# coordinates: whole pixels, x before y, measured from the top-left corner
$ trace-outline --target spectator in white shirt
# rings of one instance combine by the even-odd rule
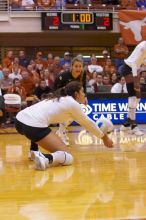
[[[33,9],[35,6],[35,4],[33,0],[22,0],[22,2],[21,6],[25,9]]]
[[[13,80],[13,79],[18,78],[16,79],[22,80],[22,77],[20,73],[19,74],[19,70],[18,66],[16,66],[13,68],[13,72],[9,74],[9,76],[8,77]]]
[[[111,89],[111,93],[128,93],[126,85],[125,78],[124,77],[120,77],[118,82],[113,85]]]
[[[103,67],[99,65],[97,65],[97,60],[96,56],[92,56],[90,60],[91,61],[91,65],[90,63],[87,68],[88,68],[89,73],[94,73],[92,72],[101,73],[103,72]]]

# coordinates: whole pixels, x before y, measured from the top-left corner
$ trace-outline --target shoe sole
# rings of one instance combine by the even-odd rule
[[[141,132],[141,133],[132,132],[133,135],[139,136],[143,136],[145,134]]]

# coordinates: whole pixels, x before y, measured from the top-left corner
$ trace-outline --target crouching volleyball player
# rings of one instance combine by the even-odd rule
[[[85,94],[82,85],[78,81],[74,81],[69,83],[64,87],[58,90],[54,93],[54,97],[50,99],[46,99],[38,103],[24,109],[18,113],[16,117],[15,124],[17,131],[21,134],[26,136],[31,142],[36,169],[43,170],[51,166],[64,165],[71,165],[73,162],[73,157],[69,151],[68,147],[64,144],[60,138],[53,132],[49,126],[51,124],[62,123],[69,120],[71,121],[75,121],[87,130],[97,137],[102,139],[105,146],[110,148],[113,147],[113,143],[111,139],[105,134],[102,131],[96,124],[96,123],[83,113],[81,105],[79,103],[85,103]],[[38,149],[38,145],[40,146],[49,152],[48,154],[42,154]]]
[[[142,64],[146,64],[146,41],[143,41],[137,45],[134,50],[128,58],[124,60],[124,64],[119,68],[119,73],[123,76],[125,77],[128,94],[128,113],[127,117],[125,121],[121,127],[121,130],[128,130],[130,129],[132,133],[139,136],[144,134],[138,127],[136,121],[136,109],[139,103],[141,97],[140,84],[138,72],[139,69]]]

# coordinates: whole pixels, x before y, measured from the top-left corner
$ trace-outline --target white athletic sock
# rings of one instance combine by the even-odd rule
[[[50,154],[53,156],[53,160],[52,165],[58,165],[63,164],[63,163],[65,160],[65,155],[64,151],[57,151],[53,153]]]
[[[136,109],[138,104],[138,100],[137,100],[136,96],[131,96],[133,97],[129,97],[128,100],[128,113],[127,117],[131,119],[131,120],[135,120],[136,118]]]
[[[51,153],[52,157],[53,155],[53,160],[52,164],[53,166],[62,165],[69,165],[73,163],[73,156],[70,154],[64,151],[56,151],[55,153]]]

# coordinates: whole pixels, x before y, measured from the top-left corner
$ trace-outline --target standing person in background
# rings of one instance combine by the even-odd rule
[[[19,65],[25,68],[27,68],[28,64],[29,66],[30,61],[26,56],[25,51],[24,50],[20,50],[19,53]]]
[[[127,58],[129,51],[128,47],[124,44],[124,41],[122,37],[121,36],[118,40],[118,43],[114,45],[114,49],[115,65],[117,72],[119,68],[121,65],[123,65],[125,57],[126,58]]]
[[[62,72],[59,74],[58,75],[54,83],[54,90],[56,90],[65,86],[70,82],[73,81],[80,81],[83,86],[85,92],[86,90],[86,73],[84,71],[84,65],[83,60],[80,56],[76,56],[78,57],[73,58],[71,65],[71,67],[69,71]],[[68,139],[66,127],[71,123],[69,121],[64,124],[60,124],[57,133],[68,146],[69,143],[69,139]]]
[[[94,135],[102,140],[105,146],[110,148],[113,147],[113,143],[111,139],[105,134],[101,130],[94,121],[93,121],[83,112],[80,103],[85,103],[85,95],[84,90],[80,82],[74,81],[69,83],[64,87],[55,92],[52,99],[46,99],[25,109],[21,111],[17,114],[15,124],[17,131],[21,134],[26,136],[31,142],[32,152],[31,156],[33,156],[35,160],[36,169],[44,170],[50,166],[59,165],[71,165],[73,162],[73,157],[66,146],[56,134],[49,128],[50,124],[62,123],[68,121],[75,121],[78,123]],[[51,153],[45,155],[38,151],[38,145],[50,152]]]
[[[143,132],[139,130],[139,129],[136,122],[136,109],[140,101],[141,95],[140,86],[139,77],[138,73],[140,68],[142,64],[145,64],[146,60],[146,41],[143,41],[137,45],[131,54],[128,58],[124,60],[124,64],[120,67],[119,72],[121,75],[125,77],[128,93],[128,114],[126,120],[121,127],[121,130],[126,130],[131,129],[131,132],[136,135],[143,135]]]
[[[14,60],[14,54],[12,50],[8,50],[6,55],[2,61],[2,67],[4,67],[9,68],[12,64]]]

